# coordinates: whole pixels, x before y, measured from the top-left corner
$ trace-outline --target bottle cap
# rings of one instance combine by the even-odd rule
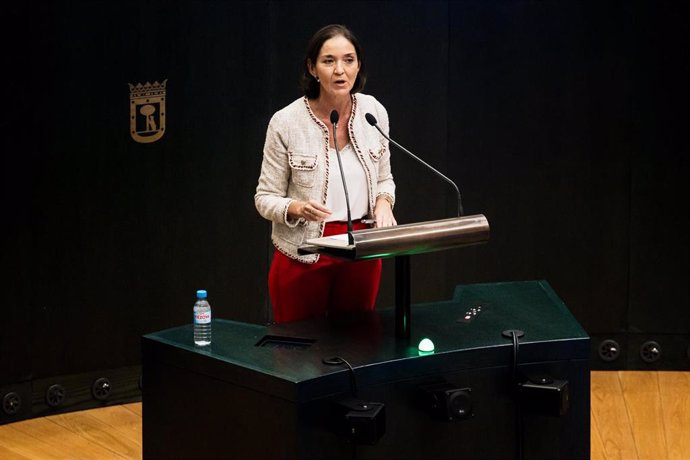
[[[196,294],[198,299],[206,299],[207,297],[207,291],[205,290],[197,290]]]

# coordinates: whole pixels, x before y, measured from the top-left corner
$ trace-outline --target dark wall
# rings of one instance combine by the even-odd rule
[[[2,26],[8,66],[3,74],[6,107],[2,115],[2,283],[5,322],[0,340],[1,385],[138,364],[141,334],[189,322],[195,289],[208,288],[216,317],[260,323],[270,319],[265,280],[270,259],[269,225],[256,214],[253,201],[266,126],[272,113],[300,96],[296,83],[307,38],[321,25],[338,21],[351,27],[364,46],[370,78],[365,92],[375,95],[389,110],[392,136],[458,182],[467,214],[484,213],[492,225],[491,241],[484,246],[413,258],[413,301],[448,299],[455,284],[546,278],[593,337],[613,337],[631,347],[614,365],[636,367],[635,348],[644,337],[673,340],[674,351],[687,349],[690,333],[686,285],[688,273],[687,147],[683,131],[688,103],[687,5],[679,2],[470,1],[454,2],[226,2],[219,1],[59,2],[9,7]],[[396,151],[392,162],[398,187],[397,218],[402,223],[452,216],[456,205],[452,190]],[[129,84],[166,80],[167,84],[167,127],[160,142],[136,144],[129,135]],[[379,306],[393,304],[392,264],[387,260]],[[673,355],[670,366],[688,368],[687,357]]]
[[[58,2],[27,11],[32,27],[30,70],[25,67],[16,80],[33,79],[22,102],[32,105],[29,118],[34,129],[25,137],[10,138],[10,149],[3,149],[6,172],[21,189],[8,189],[8,206],[20,211],[19,219],[9,221],[10,253],[3,265],[20,264],[20,272],[10,276],[4,290],[20,308],[13,309],[13,324],[1,351],[8,354],[11,372],[2,376],[4,381],[76,373],[84,370],[125,366],[140,362],[139,337],[146,332],[190,321],[195,289],[208,288],[218,316],[253,322],[263,321],[266,313],[265,284],[267,261],[267,226],[257,218],[252,198],[258,168],[269,105],[269,64],[268,6],[251,3],[156,2],[123,4],[115,2]],[[161,141],[149,144],[134,143],[129,134],[129,84],[143,83],[167,80],[167,130]]]

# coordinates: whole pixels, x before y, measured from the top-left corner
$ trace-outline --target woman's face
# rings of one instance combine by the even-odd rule
[[[325,41],[322,46],[318,56],[316,62],[311,64],[310,69],[311,74],[320,81],[321,96],[338,97],[348,96],[355,82],[360,68],[360,64],[354,47],[351,42],[342,35],[339,35]]]

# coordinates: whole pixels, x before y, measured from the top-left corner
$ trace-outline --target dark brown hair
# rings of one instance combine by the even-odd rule
[[[351,31],[343,25],[335,24],[331,24],[322,28],[314,34],[308,43],[305,55],[303,73],[300,80],[300,86],[307,98],[312,99],[318,98],[320,93],[320,84],[312,75],[309,70],[309,64],[316,65],[317,59],[324,42],[336,36],[343,36],[354,46],[360,67],[357,77],[350,92],[355,93],[361,91],[364,87],[366,80],[366,72],[363,54],[361,47],[357,39]]]

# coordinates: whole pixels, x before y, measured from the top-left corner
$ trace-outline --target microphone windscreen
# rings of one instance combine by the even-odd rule
[[[367,121],[370,125],[375,126],[377,123],[377,121],[375,117],[370,113],[366,113],[365,116],[365,117]]]
[[[333,110],[330,115],[330,120],[332,124],[334,124],[338,123],[339,117],[339,113],[335,110]]]

